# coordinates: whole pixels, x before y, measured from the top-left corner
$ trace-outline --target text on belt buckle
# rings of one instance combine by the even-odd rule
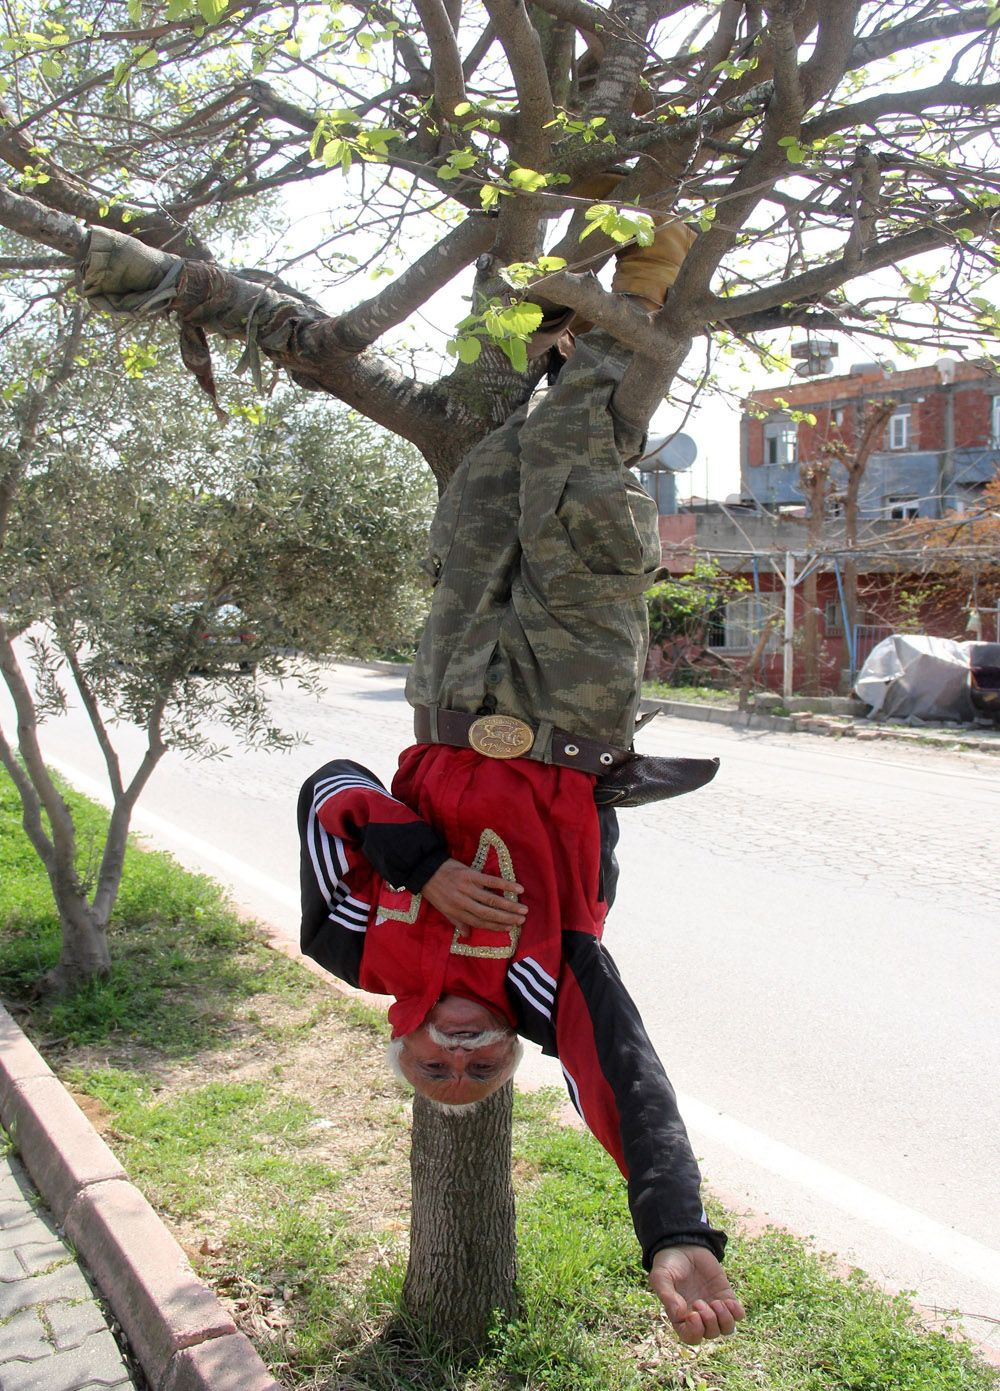
[[[534,733],[529,725],[516,718],[503,715],[488,715],[477,718],[468,729],[469,744],[477,752],[490,758],[505,759],[519,757],[528,752],[534,743]]]

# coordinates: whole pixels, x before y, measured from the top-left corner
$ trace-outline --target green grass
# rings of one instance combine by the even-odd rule
[[[674,686],[657,681],[647,681],[642,684],[642,696],[650,698],[696,703],[722,705],[735,707],[738,702],[738,692],[734,690],[692,685]]]
[[[887,1297],[858,1274],[844,1281],[807,1245],[779,1231],[743,1237],[733,1216],[713,1209],[712,1218],[735,1234],[726,1265],[750,1315],[735,1337],[691,1351],[673,1340],[644,1286],[620,1175],[594,1139],[551,1120],[551,1096],[517,1095],[514,1152],[518,1199],[520,1313],[497,1324],[488,1350],[472,1366],[449,1359],[401,1315],[402,1240],[377,1206],[378,1178],[387,1175],[398,1187],[405,1168],[405,1121],[400,1103],[370,1057],[387,1032],[383,1015],[360,1003],[341,1001],[301,968],[264,948],[254,930],[227,911],[219,889],[160,855],[131,850],[112,934],[113,976],[53,1005],[30,1002],[30,983],[58,951],[58,927],[42,873],[19,830],[10,785],[0,776],[0,993],[28,1009],[27,1026],[71,1086],[93,1099],[107,1136],[135,1181],[174,1227],[204,1277],[220,1291],[282,1383],[299,1391],[321,1391],[351,1376],[370,1391],[968,1391],[998,1391],[1000,1380],[963,1345],[920,1326],[905,1299]],[[104,814],[74,796],[73,807],[89,837],[99,836]]]
[[[33,1004],[33,1029],[72,1046],[103,1043],[118,1035],[173,1057],[226,1043],[235,1003],[265,992],[305,998],[309,980],[297,966],[270,951],[228,908],[222,890],[210,878],[184,872],[169,855],[129,847],[122,887],[109,928],[112,971],[109,980],[90,982],[70,997]],[[20,826],[20,808],[15,789],[4,774],[0,786],[0,996],[16,1001],[29,999],[35,982],[59,957],[60,929],[46,874]],[[79,865],[84,877],[99,855],[108,816],[104,810],[69,790],[65,791],[78,829]]]

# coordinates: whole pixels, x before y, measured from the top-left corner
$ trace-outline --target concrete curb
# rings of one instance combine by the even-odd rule
[[[883,740],[964,751],[1000,755],[1000,737],[985,737],[990,731],[960,726],[945,728],[935,725],[907,727],[886,724],[865,718],[797,710],[789,716],[779,716],[740,711],[735,708],[643,697],[643,708],[654,707],[673,717],[726,725],[733,728],[788,733],[806,733],[830,737],[852,737],[862,740]]]
[[[197,1278],[184,1252],[8,1012],[0,1004],[0,1121],[13,1137],[22,1163],[93,1277],[134,1350],[154,1391],[282,1391],[249,1341],[241,1332],[211,1291]]]
[[[729,707],[648,697],[642,697],[641,705],[643,709],[656,708],[668,716],[749,729],[778,732],[795,733],[798,727],[793,718],[742,711]]]

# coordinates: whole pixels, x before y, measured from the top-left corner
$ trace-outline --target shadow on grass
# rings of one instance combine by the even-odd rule
[[[0,994],[19,1015],[30,1017],[32,1037],[43,1047],[56,1041],[72,1046],[110,1043],[115,1037],[175,1057],[230,1044],[233,1031],[245,1027],[240,1017],[248,998],[266,991],[295,996],[309,992],[307,981],[282,958],[267,950],[254,928],[238,919],[227,905],[221,888],[208,878],[188,873],[166,854],[129,848],[121,890],[108,933],[113,968],[108,980],[85,982],[74,992],[55,998],[36,998],[37,982],[58,959],[62,934],[45,872],[20,827],[20,810],[11,784],[0,778]],[[79,872],[86,883],[103,842],[106,813],[67,792],[78,830]]]

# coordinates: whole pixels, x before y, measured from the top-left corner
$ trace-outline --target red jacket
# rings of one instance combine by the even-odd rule
[[[442,745],[419,745],[403,753],[391,796],[369,770],[345,760],[326,764],[303,786],[298,813],[302,839],[303,951],[349,984],[396,998],[388,1013],[395,1037],[413,1031],[445,992],[480,1000],[561,1062],[572,1102],[628,1180],[630,1208],[647,1267],[661,1246],[700,1243],[722,1256],[726,1237],[708,1224],[699,1195],[700,1176],[669,1082],[601,938],[606,907],[600,892],[600,837],[590,775],[526,759],[498,760]],[[448,856],[522,883],[528,913],[521,934],[475,932],[463,938],[419,893],[426,881]]]

